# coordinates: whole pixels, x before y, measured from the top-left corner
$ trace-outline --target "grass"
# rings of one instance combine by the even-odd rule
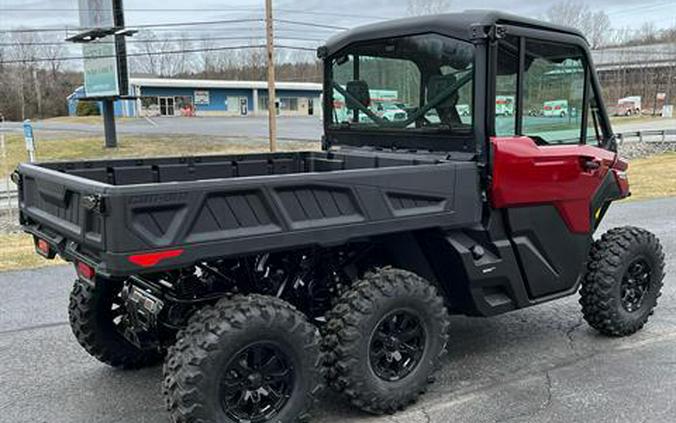
[[[132,157],[154,157],[250,153],[267,151],[269,145],[260,140],[218,138],[198,136],[169,136],[123,136],[119,137],[118,147],[114,149],[107,149],[103,147],[103,139],[99,137],[85,137],[38,139],[37,156],[37,161],[54,161]],[[0,169],[0,175],[5,177],[14,170],[19,163],[27,161],[27,155],[22,135],[10,134],[6,136],[6,147],[7,153]],[[315,142],[289,141],[279,141],[280,150],[294,151],[303,150],[311,150],[319,148],[319,144]]]
[[[635,200],[676,196],[676,153],[667,153],[642,159],[638,159],[631,161],[629,169],[629,179],[632,195],[630,199]]]
[[[34,268],[64,264],[64,262],[58,258],[54,260],[47,260],[35,253],[32,237],[27,234],[19,233],[21,234],[0,234],[0,271],[5,271],[30,268]]]
[[[103,120],[102,116],[61,116],[57,117],[49,118],[41,120],[41,122],[50,123],[82,124],[87,124],[92,125],[99,124],[103,125]],[[142,118],[122,117],[115,117],[116,123],[123,123],[129,121],[139,120]]]
[[[662,116],[643,115],[637,116],[610,116],[610,120],[613,125],[623,125],[635,123],[660,122],[666,120],[670,120],[660,117]]]

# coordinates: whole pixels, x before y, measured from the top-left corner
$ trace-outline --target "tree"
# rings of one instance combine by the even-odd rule
[[[450,11],[452,4],[452,0],[408,0],[407,10],[409,15],[413,16],[430,15],[442,13]]]
[[[611,25],[609,17],[605,12],[601,10],[593,12],[590,7],[579,0],[566,0],[561,2],[557,2],[548,9],[545,15],[546,19],[553,23],[571,27],[579,30],[586,36],[592,48],[596,49],[605,45],[610,36],[611,30]]]
[[[612,30],[610,20],[607,14],[603,11],[597,11],[591,15],[591,21],[586,33],[587,37],[592,49],[597,49],[605,45],[608,41]]]
[[[638,33],[638,37],[640,41],[644,43],[649,44],[657,42],[658,35],[658,31],[654,22],[644,22],[639,29]]]

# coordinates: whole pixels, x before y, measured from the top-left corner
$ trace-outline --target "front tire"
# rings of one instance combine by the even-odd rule
[[[591,250],[590,257],[580,292],[580,301],[584,318],[590,325],[601,333],[608,336],[625,336],[633,334],[642,328],[654,312],[663,282],[664,274],[664,254],[661,246],[654,234],[636,227],[621,227],[610,230],[594,243]]]
[[[176,344],[170,348],[164,367],[163,392],[172,421],[177,423],[200,422],[291,422],[306,418],[308,409],[313,403],[322,386],[319,357],[320,337],[317,328],[308,322],[305,316],[280,299],[258,295],[250,295],[221,300],[213,306],[206,306],[191,317],[186,328],[178,333]]]
[[[374,414],[392,413],[413,403],[432,381],[432,375],[438,368],[447,343],[449,322],[447,310],[435,287],[422,278],[408,271],[390,268],[385,268],[369,274],[345,293],[329,314],[323,346],[327,379],[332,387],[343,394],[357,407]]]
[[[123,284],[108,280],[97,279],[95,286],[87,282],[77,279],[70,294],[69,311],[69,320],[72,331],[80,345],[92,356],[102,362],[111,366],[128,369],[135,369],[150,366],[159,362],[162,357],[158,351],[150,350],[141,350],[124,338],[117,328],[116,323],[124,311],[123,306],[118,296]]]

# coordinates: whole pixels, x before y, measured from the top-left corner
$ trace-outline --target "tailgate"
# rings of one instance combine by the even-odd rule
[[[20,176],[19,193],[19,204],[22,215],[22,223],[29,232],[44,234],[54,243],[62,244],[66,240],[74,241],[81,245],[100,251],[104,249],[103,217],[96,208],[96,202],[91,200],[100,199],[105,192],[107,185],[94,181],[29,164],[20,164],[18,172]]]

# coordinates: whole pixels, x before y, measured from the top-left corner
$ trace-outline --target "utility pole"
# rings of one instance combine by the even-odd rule
[[[274,32],[273,23],[272,0],[266,0],[266,28],[267,50],[267,65],[268,87],[268,105],[270,152],[276,152],[277,148],[277,138],[276,101],[275,78],[274,47]]]

